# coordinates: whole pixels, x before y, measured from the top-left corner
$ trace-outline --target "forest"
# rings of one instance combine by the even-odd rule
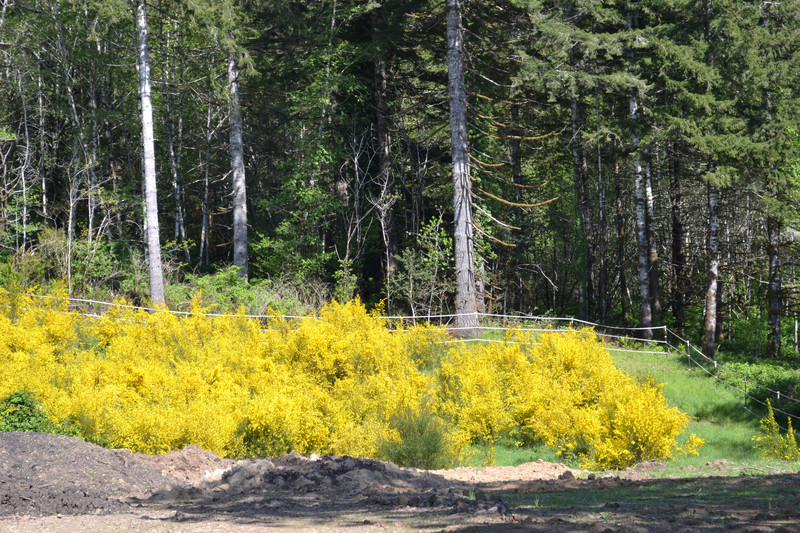
[[[0,0],[0,286],[40,286],[63,279],[71,296],[105,298],[120,294],[139,304],[171,302],[174,287],[200,277],[230,273],[248,287],[304,287],[306,298],[348,300],[356,296],[398,315],[453,315],[463,335],[475,335],[478,314],[573,316],[602,324],[650,327],[665,324],[701,344],[706,355],[723,348],[774,360],[798,356],[798,202],[800,198],[800,0]]]

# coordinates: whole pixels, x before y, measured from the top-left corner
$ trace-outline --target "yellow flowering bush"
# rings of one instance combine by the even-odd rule
[[[527,359],[518,345],[502,345],[495,344],[483,347],[463,346],[450,350],[442,359],[436,373],[437,383],[437,409],[445,418],[452,420],[463,440],[474,443],[495,444],[499,438],[509,433],[514,427],[512,408],[514,400],[513,390],[527,365]]]
[[[771,400],[767,399],[768,414],[759,421],[760,434],[752,438],[755,442],[754,448],[758,450],[762,458],[771,459],[778,459],[788,461],[796,461],[800,460],[800,448],[797,443],[795,432],[792,425],[791,417],[787,417],[787,421],[788,427],[786,432],[782,432],[780,427],[775,418],[774,411],[771,404]]]
[[[62,289],[46,296],[0,290],[0,398],[20,389],[34,392],[53,422],[75,428],[83,438],[108,446],[158,454],[193,443],[224,456],[274,456],[291,450],[362,456],[420,457],[431,447],[444,447],[442,458],[458,456],[469,443],[495,444],[502,437],[523,445],[543,441],[566,455],[582,457],[588,465],[601,468],[620,467],[647,459],[668,457],[680,450],[674,440],[684,429],[689,418],[666,404],[658,384],[636,381],[615,368],[607,352],[591,331],[550,332],[535,338],[522,331],[510,332],[507,343],[443,348],[444,330],[425,326],[404,331],[356,301],[328,304],[317,316],[294,320],[274,313],[265,325],[243,313],[210,317],[198,294],[186,315],[137,309],[117,300],[101,318],[70,312]],[[700,443],[691,438],[684,452]]]
[[[588,468],[621,468],[644,460],[669,458],[675,453],[691,453],[703,442],[694,436],[681,448],[676,443],[676,437],[682,433],[688,423],[688,416],[668,406],[661,392],[661,386],[647,382],[641,383],[616,368],[602,344],[590,330],[561,332],[547,332],[534,339],[527,333],[513,330],[506,339],[519,344],[500,344],[454,349],[442,361],[438,374],[440,385],[438,397],[440,411],[454,420],[459,431],[471,442],[496,442],[500,437],[509,436],[521,445],[540,441],[554,447],[563,455],[580,457]]]
[[[208,316],[199,297],[193,301],[189,315],[181,316],[163,310],[152,313],[116,302],[101,319],[68,313],[62,293],[51,299],[2,291],[0,299],[0,358],[0,394],[27,388],[35,391],[52,419],[73,421],[85,438],[104,445],[151,453],[165,452],[192,443],[226,456],[253,454],[275,455],[294,449],[306,454],[313,451],[357,455],[374,455],[381,437],[392,432],[390,421],[397,412],[418,408],[433,386],[432,378],[419,371],[414,359],[426,345],[433,347],[431,330],[391,333],[383,320],[367,312],[361,302],[331,303],[318,316],[292,322],[275,314],[263,332],[258,321],[242,315]]]

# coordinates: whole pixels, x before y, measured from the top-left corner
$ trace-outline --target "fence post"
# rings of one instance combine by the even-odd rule
[[[748,380],[746,374],[744,377],[744,406],[746,409],[747,405],[747,397],[748,399],[747,384]]]

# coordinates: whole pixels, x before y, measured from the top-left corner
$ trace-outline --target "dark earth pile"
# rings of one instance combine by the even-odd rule
[[[108,450],[71,437],[29,433],[0,433],[0,529],[3,533],[86,532],[181,533],[289,531],[305,533],[322,529],[335,533],[402,531],[540,533],[650,533],[746,531],[752,533],[800,533],[800,479],[793,464],[785,471],[738,466],[721,459],[699,467],[685,467],[691,477],[663,478],[664,463],[646,462],[619,472],[590,473],[571,470],[562,464],[536,461],[513,467],[462,468],[432,472],[400,467],[381,461],[340,456],[302,456],[293,452],[278,458],[230,461],[192,445],[158,457],[132,453],[126,450]]]
[[[192,446],[160,456],[133,454],[126,450],[108,450],[73,437],[28,433],[0,433],[0,515],[105,514],[124,512],[132,505],[187,504],[218,509],[245,501],[252,506],[290,509],[337,505],[447,507],[460,511],[487,510],[506,511],[499,497],[476,492],[463,483],[449,481],[440,475],[375,460],[338,456],[305,457],[293,452],[279,458],[226,461],[211,453]]]
[[[123,511],[129,506],[124,500],[132,496],[146,496],[154,490],[167,488],[179,482],[176,478],[164,474],[157,469],[134,459],[128,450],[108,450],[73,437],[35,433],[0,432],[0,515],[29,515],[107,513]]]

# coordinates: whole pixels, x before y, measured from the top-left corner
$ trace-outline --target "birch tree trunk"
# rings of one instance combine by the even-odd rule
[[[228,86],[229,96],[230,149],[232,172],[233,204],[233,265],[239,267],[238,274],[246,279],[248,275],[248,238],[246,192],[243,139],[243,129],[239,93],[239,76],[238,55],[235,51],[230,53],[228,66],[229,82]]]
[[[40,174],[41,197],[41,207],[42,213],[45,218],[49,217],[48,209],[47,194],[48,190],[47,183],[46,156],[47,150],[46,131],[46,126],[44,98],[44,83],[42,77],[42,62],[37,54],[37,96],[39,135],[39,157],[38,166]]]
[[[645,188],[641,155],[639,151],[640,145],[639,117],[638,113],[639,103],[638,90],[634,87],[630,91],[628,102],[629,106],[629,117],[633,125],[632,132],[632,160],[635,195],[636,233],[637,246],[639,291],[641,311],[641,327],[645,328],[642,333],[642,337],[647,340],[652,339],[652,314],[649,271],[649,246],[647,233]],[[634,4],[627,9],[627,26],[629,30],[636,28],[638,24],[638,5]],[[629,50],[629,57],[632,67],[635,60],[635,51]]]
[[[210,170],[211,148],[211,144],[213,136],[212,123],[212,106],[213,98],[210,90],[208,101],[206,130],[205,137],[205,147],[203,161],[204,170],[203,193],[202,208],[201,206],[202,216],[201,235],[200,242],[198,262],[204,265],[209,265],[210,259],[210,237],[209,191],[210,181],[209,176]]]
[[[719,249],[719,216],[718,212],[719,200],[719,191],[714,183],[709,183],[708,188],[709,229],[708,246],[709,261],[708,266],[708,280],[705,305],[705,316],[702,346],[703,353],[708,357],[713,357],[716,349],[717,316],[719,269],[720,260]]]
[[[397,269],[397,239],[394,215],[392,208],[396,200],[391,156],[391,139],[389,123],[389,108],[387,100],[387,80],[386,65],[384,59],[376,59],[374,67],[376,115],[376,130],[379,165],[379,188],[384,192],[381,196],[381,201],[378,210],[384,247],[385,277],[387,296],[391,302],[389,288]]]
[[[450,125],[451,135],[454,220],[454,248],[456,283],[456,298],[455,305],[457,334],[464,337],[476,337],[479,333],[477,311],[477,294],[475,282],[471,190],[466,113],[467,102],[464,75],[463,33],[461,10],[461,0],[447,0],[448,78],[448,90],[450,110]]]
[[[157,188],[155,158],[153,118],[147,25],[145,0],[137,0],[138,55],[139,71],[139,93],[141,106],[143,157],[142,156],[145,193],[146,230],[148,257],[148,267],[150,282],[150,296],[155,304],[164,304],[163,272],[162,268],[157,199]]]
[[[0,10],[0,34],[2,34],[2,28],[3,26],[6,13],[8,7],[11,2],[11,0],[3,0],[2,4],[2,8]]]
[[[22,230],[22,242],[20,247],[18,244],[19,256],[24,255],[27,243],[28,209],[28,202],[27,171],[30,165],[31,155],[31,142],[28,124],[27,99],[22,86],[22,74],[18,71],[18,84],[22,103],[23,113],[24,149],[24,155],[22,164],[19,170],[19,177],[22,189],[22,218],[21,222]]]
[[[68,196],[69,200],[67,230],[67,254],[66,261],[68,293],[72,294],[73,285],[72,254],[75,237],[75,219],[76,207],[79,196],[80,185],[79,178],[85,170],[87,157],[87,150],[82,133],[83,127],[78,112],[73,92],[72,79],[69,66],[65,33],[61,13],[61,3],[56,6],[58,10],[56,14],[57,20],[56,26],[58,31],[59,55],[62,65],[62,72],[64,80],[64,86],[70,111],[70,116],[74,131],[73,136],[73,148],[71,161],[67,168],[69,176],[68,184],[69,190]],[[73,163],[76,168],[72,170]]]

